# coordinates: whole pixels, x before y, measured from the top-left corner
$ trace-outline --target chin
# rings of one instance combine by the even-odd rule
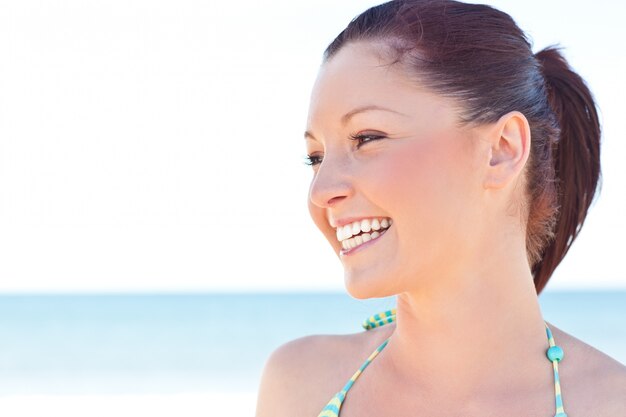
[[[372,276],[368,277],[358,277],[346,272],[344,275],[344,281],[347,292],[352,298],[363,300],[373,298],[381,298],[396,295],[397,293],[392,290],[388,280],[383,277],[376,277]]]

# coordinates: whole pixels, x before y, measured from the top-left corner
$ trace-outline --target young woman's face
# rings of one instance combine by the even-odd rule
[[[305,136],[307,152],[311,159],[313,174],[308,201],[310,213],[315,223],[328,240],[344,265],[346,289],[356,298],[380,297],[395,294],[438,278],[432,274],[446,273],[470,250],[476,216],[480,213],[478,168],[469,132],[455,127],[456,115],[452,101],[422,89],[400,72],[399,67],[387,67],[372,50],[372,44],[354,43],[345,46],[322,67],[313,88]]]

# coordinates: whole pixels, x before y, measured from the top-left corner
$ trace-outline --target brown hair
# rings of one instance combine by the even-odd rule
[[[487,5],[463,3],[451,0],[393,0],[369,9],[353,19],[325,50],[323,62],[329,61],[348,41],[378,41],[387,47],[383,50],[392,58],[390,65],[400,63],[424,86],[439,94],[457,99],[460,106],[459,123],[476,125],[496,122],[503,115],[514,110],[521,111],[528,120],[532,137],[530,154],[526,167],[526,201],[522,203],[522,214],[526,221],[526,250],[537,294],[541,292],[580,231],[600,181],[600,125],[593,97],[584,80],[571,69],[557,46],[552,45],[533,55],[531,45],[523,32],[509,15]]]

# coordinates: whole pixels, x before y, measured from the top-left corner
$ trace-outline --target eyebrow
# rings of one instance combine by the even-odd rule
[[[341,117],[341,122],[344,127],[352,117],[359,113],[375,110],[391,112],[402,116],[409,117],[409,116],[405,114],[392,109],[376,105],[367,105],[358,107],[350,111]],[[305,130],[304,135],[305,139],[308,138],[315,140],[317,140],[311,132]]]

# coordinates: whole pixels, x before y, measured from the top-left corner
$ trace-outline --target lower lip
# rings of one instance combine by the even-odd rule
[[[361,250],[366,248],[377,242],[386,232],[390,227],[388,228],[383,230],[378,237],[362,244],[354,248],[348,249],[343,249],[343,247],[340,251],[340,255],[343,256],[348,256],[358,252]]]

